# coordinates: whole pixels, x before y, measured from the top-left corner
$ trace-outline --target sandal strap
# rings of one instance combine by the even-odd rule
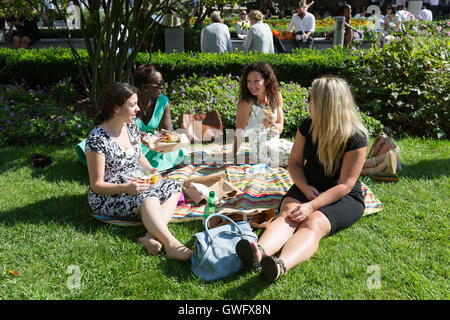
[[[257,246],[261,254],[261,258],[265,256],[266,254],[265,250],[262,246],[258,244]]]
[[[275,262],[281,267],[280,270],[280,276],[286,274],[286,267],[284,261],[278,258],[274,258]]]

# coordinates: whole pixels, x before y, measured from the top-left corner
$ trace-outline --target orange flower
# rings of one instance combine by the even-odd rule
[[[281,40],[283,40],[284,37],[283,36],[282,32],[278,30],[274,30],[273,29],[272,34],[277,37]]]

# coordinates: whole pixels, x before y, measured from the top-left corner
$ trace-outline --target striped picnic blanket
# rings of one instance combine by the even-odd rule
[[[227,163],[223,164],[190,164],[165,174],[164,176],[178,181],[181,183],[190,178],[201,176],[205,176],[221,172],[225,172],[229,182],[243,193],[232,199],[229,199],[217,206],[218,211],[225,208],[244,209],[261,209],[278,208],[282,198],[293,184],[293,182],[287,169],[281,167],[277,168],[270,168],[268,173],[263,175],[250,175],[246,174],[246,169],[250,167],[250,164],[234,164]],[[186,204],[177,207],[172,217],[172,222],[178,222],[193,219],[201,219],[204,211],[205,204],[197,205],[187,199]],[[226,152],[231,149],[231,145],[220,145],[215,143],[199,147],[193,154],[198,159],[208,160],[212,158],[219,159]],[[368,215],[381,211],[383,206],[380,201],[374,196],[372,192],[366,185],[362,183],[362,189],[365,201],[366,208],[363,215]],[[243,144],[243,153],[248,153],[248,145]]]
[[[224,171],[229,181],[235,188],[239,189],[242,193],[232,199],[227,200],[217,206],[218,211],[225,208],[244,209],[263,209],[278,208],[282,198],[292,185],[293,182],[287,169],[283,168],[270,168],[268,173],[263,175],[248,175],[245,170],[252,165],[246,163],[240,164],[222,163],[216,164],[210,159],[221,159],[225,153],[232,149],[230,144],[223,146],[219,144],[211,143],[212,144],[196,146],[191,153],[191,163],[169,171],[162,174],[163,177],[173,179],[181,183],[188,179],[201,176],[206,176]],[[178,206],[172,216],[171,222],[182,222],[197,219],[203,219],[203,215],[205,204],[196,205],[189,199],[185,199],[185,204]],[[366,207],[363,216],[375,213],[381,211],[383,207],[380,201],[375,197],[370,189],[362,182],[362,190]],[[118,220],[94,215],[94,217],[104,222],[114,224],[125,226],[130,226],[140,224],[140,221],[130,220]],[[244,144],[242,154],[248,155],[248,145]]]

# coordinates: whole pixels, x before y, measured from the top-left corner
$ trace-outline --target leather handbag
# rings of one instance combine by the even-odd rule
[[[197,114],[190,113],[181,115],[180,124],[180,128],[186,130],[186,134],[190,139],[190,141],[198,141],[202,142],[207,141],[214,141],[217,136],[223,135],[223,131],[222,122],[219,112],[216,110]]]
[[[194,251],[191,257],[191,269],[196,276],[205,281],[211,281],[224,278],[242,269],[243,265],[240,259],[235,252],[235,247],[238,241],[242,239],[246,239],[250,241],[257,241],[258,237],[252,230],[248,222],[244,221],[236,223],[228,217],[216,214],[208,217],[204,223],[206,231],[198,233],[193,236],[195,240]],[[232,223],[210,229],[207,224],[211,218],[219,216],[228,220]]]

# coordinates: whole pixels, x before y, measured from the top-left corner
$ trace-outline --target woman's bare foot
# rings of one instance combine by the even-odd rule
[[[145,248],[150,255],[157,255],[161,250],[162,246],[160,242],[159,242],[153,237],[149,234],[147,233],[145,236],[138,239],[139,243]]]
[[[251,246],[253,251],[254,261],[252,262],[260,262],[262,258],[269,255],[265,254],[263,255],[256,242],[251,242]]]
[[[168,258],[176,259],[178,260],[185,261],[189,260],[191,255],[194,252],[180,243],[165,247],[165,250]]]

